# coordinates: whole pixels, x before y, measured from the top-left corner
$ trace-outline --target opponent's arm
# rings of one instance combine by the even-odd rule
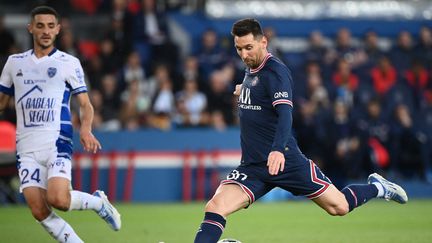
[[[89,95],[85,92],[77,94],[77,98],[79,103],[80,109],[80,119],[81,123],[80,134],[80,141],[86,151],[96,153],[98,149],[101,149],[101,146],[99,142],[92,133],[92,124],[94,112],[93,107],[90,102]]]
[[[3,112],[6,108],[8,104],[9,100],[11,96],[8,95],[2,92],[0,92],[0,114],[3,113]]]

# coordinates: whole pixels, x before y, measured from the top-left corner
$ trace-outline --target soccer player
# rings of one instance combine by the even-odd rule
[[[304,156],[298,147],[291,130],[292,124],[293,96],[291,87],[293,83],[289,69],[267,51],[267,41],[257,20],[253,19],[242,19],[233,24],[231,33],[234,38],[234,43],[238,54],[247,67],[242,85],[238,85],[234,94],[239,95],[238,102],[240,122],[242,156],[240,165],[228,175],[226,180],[222,181],[215,194],[205,207],[205,217],[196,235],[195,243],[216,243],[223,232],[227,216],[241,209],[246,208],[275,187],[280,187],[296,195],[302,195],[312,200],[331,215],[343,216],[375,197],[393,200],[399,203],[406,203],[408,199],[406,193],[400,186],[388,181],[376,173],[369,175],[368,184],[356,185],[350,185],[339,191],[321,171],[314,162]]]
[[[93,109],[88,96],[82,68],[78,59],[55,48],[53,43],[60,30],[59,15],[52,7],[40,6],[32,10],[28,30],[33,37],[33,49],[22,53],[9,56],[0,78],[0,112],[4,110],[9,99],[14,95],[17,118],[17,165],[21,184],[20,189],[24,196],[33,216],[52,237],[59,242],[83,242],[74,231],[71,226],[56,214],[52,208],[63,211],[92,209],[115,230],[119,230],[121,226],[120,214],[110,203],[104,193],[98,190],[91,195],[83,192],[71,190],[72,129],[69,104],[71,94],[75,95],[79,103],[81,119],[80,140],[85,150],[95,153],[101,148],[99,141],[92,135],[91,128],[93,116]]]

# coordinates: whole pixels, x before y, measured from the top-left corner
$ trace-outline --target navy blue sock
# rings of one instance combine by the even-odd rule
[[[378,193],[378,190],[375,185],[371,184],[365,184],[361,185],[349,185],[340,191],[344,194],[349,205],[349,210],[350,212],[355,208],[360,206],[367,202],[371,199],[376,197]]]
[[[220,214],[210,212],[206,212],[205,215],[204,219],[197,233],[195,238],[194,243],[216,243],[219,239],[223,232],[225,225],[226,221],[223,216],[219,215]]]

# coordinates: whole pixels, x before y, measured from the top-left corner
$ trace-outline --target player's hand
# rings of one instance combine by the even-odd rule
[[[285,162],[285,158],[283,154],[281,152],[277,151],[273,151],[269,154],[268,158],[267,165],[269,169],[269,174],[272,175],[277,175],[279,172],[284,170]]]
[[[96,153],[97,151],[101,149],[101,145],[100,143],[89,130],[84,130],[80,131],[80,141],[85,151],[90,152]]]
[[[240,84],[238,85],[236,85],[235,90],[233,93],[234,95],[239,96],[241,92],[242,85]]]

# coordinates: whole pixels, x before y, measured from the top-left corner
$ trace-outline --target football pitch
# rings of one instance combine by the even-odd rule
[[[275,203],[256,203],[246,210],[242,210],[229,217],[226,229],[222,238],[235,238],[245,243],[388,243],[421,243],[432,242],[432,200],[413,200],[404,205],[379,200],[375,200],[343,217],[331,217],[310,201],[296,201],[291,201]],[[122,215],[122,230],[116,233],[92,211],[76,211],[69,213],[58,213],[70,223],[85,242],[112,243],[116,242],[129,243],[192,243],[195,234],[202,219],[204,203],[192,203],[188,204],[116,204]],[[25,206],[0,207],[0,243],[37,243],[54,242],[34,220]]]

